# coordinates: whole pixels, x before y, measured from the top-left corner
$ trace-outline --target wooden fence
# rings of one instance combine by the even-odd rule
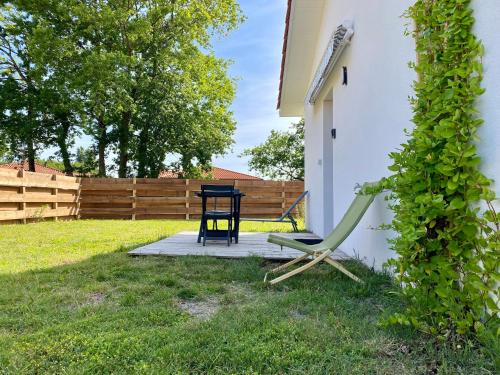
[[[201,183],[220,184],[233,184],[245,194],[241,208],[243,217],[278,217],[291,205],[304,189],[304,184],[300,181],[289,182],[254,180],[222,180],[202,181],[204,180],[117,178],[79,178],[11,170],[0,168],[0,223],[36,221],[45,218],[64,218],[127,219],[198,219],[201,212],[201,199],[194,194],[201,189]],[[224,209],[223,203],[219,201],[219,208]]]
[[[36,173],[5,169],[0,168],[0,221],[4,223],[15,222],[25,222],[35,221],[44,218],[73,218],[78,216],[79,204],[80,182],[78,178],[65,176]]]
[[[304,189],[303,181],[282,182],[278,181],[248,180],[218,180],[214,181],[171,179],[128,179],[84,178],[81,185],[80,214],[82,218],[105,218],[144,219],[162,218],[169,219],[190,219],[199,218],[201,211],[201,199],[195,196],[202,183],[219,184],[233,184],[245,194],[241,208],[243,217],[278,217],[291,205]]]

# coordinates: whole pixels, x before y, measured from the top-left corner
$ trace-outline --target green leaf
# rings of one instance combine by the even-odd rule
[[[447,185],[448,189],[453,191],[457,189],[458,185],[458,183],[453,181],[454,180],[448,180]]]
[[[450,202],[449,207],[453,209],[461,209],[465,207],[466,203],[462,198],[458,197],[456,197]]]
[[[476,236],[477,232],[477,227],[474,225],[465,225],[462,230],[466,235],[469,238],[473,238]]]
[[[443,129],[438,132],[437,133],[445,138],[450,138],[456,135],[456,131],[455,129],[451,127],[446,127],[448,128]]]

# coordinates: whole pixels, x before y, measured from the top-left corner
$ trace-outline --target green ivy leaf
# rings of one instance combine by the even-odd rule
[[[469,238],[475,238],[475,237],[477,233],[477,227],[474,225],[465,225],[462,230],[466,235]]]
[[[457,197],[453,199],[452,200],[449,205],[450,208],[455,209],[463,209],[461,208],[465,207],[466,203],[461,197]]]

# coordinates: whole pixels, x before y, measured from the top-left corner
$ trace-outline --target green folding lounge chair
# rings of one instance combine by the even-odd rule
[[[334,229],[322,242],[312,245],[308,245],[298,241],[280,236],[271,234],[268,238],[268,242],[302,251],[306,254],[299,257],[285,264],[270,271],[271,274],[285,269],[301,261],[311,257],[313,258],[310,262],[270,281],[270,284],[275,284],[304,271],[323,261],[333,266],[357,282],[363,281],[346,269],[338,262],[331,258],[330,256],[355,228],[374,199],[376,194],[366,194],[368,195],[357,194],[355,198],[342,219]],[[365,183],[363,187],[374,185],[374,183]],[[267,282],[267,273],[264,279]]]
[[[283,215],[277,218],[240,218],[240,222],[243,221],[265,222],[286,223],[291,223],[293,228],[294,232],[299,232],[297,223],[295,219],[293,218],[292,213],[296,207],[304,198],[308,193],[308,191],[304,191],[287,210]]]

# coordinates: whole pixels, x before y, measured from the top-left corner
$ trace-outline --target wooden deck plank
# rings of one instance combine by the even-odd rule
[[[281,250],[280,246],[268,243],[267,240],[269,233],[256,233],[244,232],[240,233],[239,244],[232,243],[228,248],[225,241],[207,241],[206,246],[197,243],[197,232],[181,232],[175,235],[148,245],[132,250],[128,254],[134,256],[160,255],[169,256],[184,256],[188,255],[203,256],[210,256],[224,258],[239,258],[253,256],[261,257],[265,259],[281,260],[292,259],[302,255],[302,252],[287,248]],[[277,233],[291,238],[304,238],[313,239],[318,238],[316,235],[308,233]],[[338,250],[333,253],[332,258],[338,260],[349,259],[349,256]]]

